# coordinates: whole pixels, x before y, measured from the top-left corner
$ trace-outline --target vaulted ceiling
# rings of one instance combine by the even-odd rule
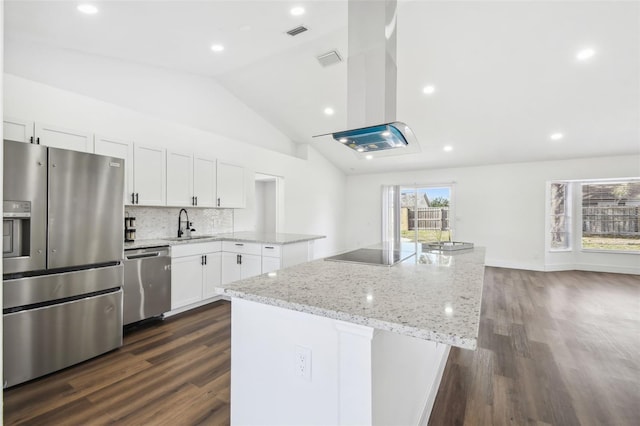
[[[315,135],[347,128],[347,1],[230,1],[114,1],[92,2],[101,9],[94,19],[78,20],[75,2],[5,1],[5,33],[58,47],[212,77],[297,143],[310,143],[346,173],[358,173],[640,153],[640,6],[639,2],[547,1],[399,1],[397,18],[398,120],[410,124],[420,143],[421,153],[360,160],[347,148],[327,137],[311,138]],[[323,68],[315,57],[336,48],[345,61]],[[589,47],[596,54],[585,60],[576,59],[578,52]],[[294,37],[284,33],[301,24],[309,30]],[[225,51],[216,54],[209,49],[212,43],[224,43]],[[290,9],[295,6],[305,7],[305,14],[292,17]],[[425,95],[423,87],[432,85],[436,90]],[[335,111],[330,117],[323,112],[328,106]],[[554,140],[550,136],[559,132],[564,137]]]

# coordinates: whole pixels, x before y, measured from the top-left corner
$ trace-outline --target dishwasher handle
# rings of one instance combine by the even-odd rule
[[[136,254],[130,255],[125,255],[126,260],[132,260],[145,258],[158,257],[160,254],[160,252],[153,252],[151,253]]]

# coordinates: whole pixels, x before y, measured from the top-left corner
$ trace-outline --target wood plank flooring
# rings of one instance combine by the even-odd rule
[[[486,268],[478,351],[470,351],[452,348],[430,421],[430,425],[640,425],[640,276],[582,272],[546,273],[496,268]],[[4,424],[89,425],[111,424],[134,425],[162,425],[229,424],[230,304],[219,302],[127,333],[123,347],[101,357],[5,391],[4,396]]]
[[[429,423],[434,425],[640,425],[640,276],[573,271],[548,273],[497,268],[486,268],[478,346],[475,352],[452,348]]]

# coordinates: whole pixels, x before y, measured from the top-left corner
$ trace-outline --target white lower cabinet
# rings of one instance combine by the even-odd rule
[[[171,309],[179,308],[202,300],[202,278],[203,274],[201,262],[201,256],[191,256],[175,258],[172,257],[171,264],[171,286],[172,290],[171,295]]]
[[[262,273],[266,273],[271,272],[278,270],[282,267],[281,260],[281,254],[282,248],[280,245],[262,244]]]
[[[256,276],[262,274],[262,266],[261,245],[253,243],[245,243],[224,241],[222,244],[222,283],[223,285],[231,282]]]
[[[193,304],[220,295],[216,290],[220,285],[221,273],[221,261],[220,242],[209,242],[211,243],[187,244],[172,247],[171,273],[172,285],[171,306],[172,310]]]
[[[264,257],[263,255],[262,260],[262,273],[266,273],[276,271],[280,269],[281,267],[281,259],[278,257]]]
[[[202,287],[203,295],[203,299],[206,299],[220,295],[217,291],[221,283],[222,261],[222,252],[217,252],[215,253],[208,253],[203,256],[205,256],[203,270],[203,282]]]

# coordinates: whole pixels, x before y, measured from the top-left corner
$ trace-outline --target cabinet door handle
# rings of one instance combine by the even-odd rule
[[[205,254],[204,259],[204,265],[207,265],[207,257]]]
[[[204,256],[201,256],[201,265],[204,265]]]
[[[131,203],[134,204],[135,204],[135,193],[132,193],[131,196]]]
[[[268,249],[274,249],[274,247],[272,246],[266,246],[263,248]]]
[[[198,203],[198,198],[196,195],[195,200],[195,204],[197,207]]]
[[[38,144],[40,144],[40,139],[38,136],[36,139],[36,144],[40,145]]]
[[[32,135],[30,138],[30,143],[33,144],[34,143],[34,139]]]
[[[219,208],[221,204],[221,200],[219,197],[217,200],[217,205]]]
[[[236,246],[244,246],[244,244],[242,243],[235,243]]]
[[[195,197],[192,196],[192,206],[195,205]]]
[[[135,203],[138,204],[139,204],[139,195],[137,192],[135,198],[136,198]]]

